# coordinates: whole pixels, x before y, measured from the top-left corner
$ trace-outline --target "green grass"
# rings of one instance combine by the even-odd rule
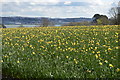
[[[2,61],[1,59],[2,65],[3,73],[17,78],[119,78],[118,74],[120,71],[118,64],[118,48],[119,50],[118,43],[118,35],[119,31],[116,26],[112,25],[114,26],[77,26],[71,27],[73,26],[67,27],[57,27],[37,28],[11,28],[3,29],[2,40]]]

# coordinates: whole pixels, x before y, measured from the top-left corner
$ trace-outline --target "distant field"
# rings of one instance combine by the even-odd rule
[[[119,53],[118,48],[119,50],[118,41],[118,32],[119,34],[118,26],[112,25],[114,26],[77,26],[71,27],[73,26],[59,27],[51,27],[21,28],[10,28],[2,29],[2,55],[2,61],[1,59],[2,64],[3,74],[19,78],[118,78],[120,70],[118,63],[118,55]]]

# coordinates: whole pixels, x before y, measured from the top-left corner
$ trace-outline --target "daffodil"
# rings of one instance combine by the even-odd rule
[[[97,48],[96,46],[94,50],[97,50]]]
[[[119,49],[119,47],[114,47],[117,49]]]
[[[93,50],[92,53],[95,53]]]
[[[0,60],[0,62],[3,62],[3,60]]]
[[[113,49],[109,48],[108,48],[109,51]]]
[[[103,62],[108,63],[108,61],[106,60]]]
[[[116,71],[119,72],[120,72],[120,68],[117,68]]]
[[[103,63],[101,62],[98,63],[101,65],[103,65]]]
[[[100,53],[100,51],[96,52],[99,53]]]
[[[96,44],[99,45],[100,45],[98,41]]]
[[[109,64],[110,67],[115,67],[111,64]]]
[[[18,63],[20,63],[19,59],[17,62]]]
[[[95,54],[96,59],[99,57],[97,56],[99,55]]]
[[[32,54],[35,54],[35,52],[32,52]]]
[[[68,58],[68,56],[65,57]]]

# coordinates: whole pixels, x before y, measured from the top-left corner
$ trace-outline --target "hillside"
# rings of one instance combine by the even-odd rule
[[[41,23],[41,19],[44,17],[0,17],[0,20],[3,20],[1,21],[0,22],[2,22],[4,24],[40,24]],[[56,24],[62,24],[70,22],[77,22],[86,21],[90,21],[93,19],[89,18],[48,18],[48,19]]]

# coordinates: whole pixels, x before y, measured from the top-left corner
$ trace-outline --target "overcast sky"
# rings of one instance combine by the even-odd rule
[[[82,17],[86,17],[90,18],[93,17],[94,14],[99,13],[97,14],[107,15],[109,18],[109,16],[108,12],[111,7],[117,6],[119,0],[38,0],[40,1],[36,0],[6,0],[2,1],[0,0],[0,7],[1,5],[0,10],[1,16],[16,16],[33,17],[44,17],[61,18],[65,18]]]

